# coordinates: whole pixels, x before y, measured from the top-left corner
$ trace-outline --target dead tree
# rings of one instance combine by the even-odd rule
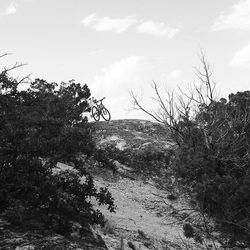
[[[134,92],[131,92],[133,107],[136,110],[141,110],[152,118],[156,121],[162,124],[168,128],[174,141],[179,145],[180,145],[183,138],[185,132],[180,126],[180,121],[185,121],[196,122],[198,127],[203,131],[204,139],[207,147],[209,148],[211,138],[208,130],[206,129],[212,125],[204,123],[205,120],[195,121],[198,111],[202,108],[207,110],[211,107],[212,103],[216,102],[216,92],[215,88],[216,86],[215,82],[211,78],[213,72],[205,57],[201,51],[200,60],[202,65],[201,69],[196,69],[196,74],[201,84],[189,87],[187,91],[182,90],[180,87],[178,88],[179,92],[177,93],[173,91],[166,91],[162,94],[158,85],[153,80],[152,87],[154,92],[154,96],[153,98],[156,102],[159,108],[158,110],[154,112],[148,110],[143,106],[141,97],[140,100]]]

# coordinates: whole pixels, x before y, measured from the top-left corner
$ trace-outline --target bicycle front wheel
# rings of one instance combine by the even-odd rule
[[[94,106],[94,108],[93,106],[91,112],[92,110],[92,117],[93,117],[95,121],[99,121],[100,120],[100,116],[99,111],[97,108],[97,107]]]
[[[108,110],[108,108],[107,110],[104,106],[101,113],[101,117],[102,116],[104,120],[109,121],[111,118],[110,112]]]

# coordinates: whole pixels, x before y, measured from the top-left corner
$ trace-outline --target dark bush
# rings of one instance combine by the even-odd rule
[[[90,198],[95,198],[99,204],[106,204],[111,212],[115,210],[114,201],[107,189],[102,189],[98,191],[95,187],[91,176],[86,173],[84,159],[81,155],[89,156],[93,155],[95,146],[93,142],[91,129],[82,113],[88,109],[87,99],[90,95],[90,91],[87,85],[83,86],[73,81],[59,85],[55,83],[48,83],[44,80],[37,79],[31,83],[27,90],[20,90],[20,83],[8,75],[8,69],[0,72],[0,84],[1,88],[0,97],[0,207],[2,215],[6,215],[11,222],[24,226],[32,226],[46,228],[67,234],[71,231],[71,225],[75,220],[83,225],[94,223],[103,224],[103,215],[93,207]],[[72,169],[64,171],[58,170],[57,162],[71,162]]]
[[[109,169],[113,171],[114,172],[116,172],[116,166],[114,162],[115,160],[120,161],[125,157],[124,156],[123,152],[111,144],[109,145],[107,145],[104,147],[99,148],[95,150],[94,155],[95,160],[101,165],[101,167]]]
[[[167,91],[162,94],[158,85],[153,81],[154,98],[159,106],[157,112],[153,112],[143,107],[142,102],[132,93],[132,98],[135,109],[141,110],[154,119],[165,126],[171,135],[171,139],[175,142],[177,150],[170,162],[173,163],[173,170],[175,173],[180,187],[187,191],[187,195],[192,197],[192,202],[202,215],[212,216],[215,220],[217,228],[227,236],[223,239],[231,250],[238,242],[250,245],[250,197],[249,193],[250,187],[250,97],[250,91],[238,92],[235,94],[230,94],[227,101],[225,98],[217,99],[218,94],[216,90],[216,85],[212,78],[213,71],[207,61],[205,56],[201,50],[200,59],[202,66],[196,69],[196,75],[200,83],[189,86],[187,90],[179,89],[179,94],[173,91]]]
[[[250,91],[246,91],[230,95],[228,103],[224,98],[217,102],[211,102],[209,106],[201,106],[196,116],[195,120],[191,121],[180,120],[179,124],[185,133],[181,144],[175,155],[174,164],[177,175],[181,177],[185,186],[197,200],[203,212],[213,216],[217,223],[217,227],[231,237],[231,245],[238,241],[242,241],[248,244],[250,243],[250,194],[249,196],[250,185]]]
[[[99,149],[95,153],[95,159],[99,162],[104,166],[116,172],[116,167],[113,161],[117,161],[120,163],[128,166],[132,168],[135,173],[143,174],[148,176],[154,174],[159,175],[162,169],[166,169],[169,164],[171,152],[165,152],[161,149],[153,147],[151,144],[146,147],[142,148],[126,148],[122,151],[111,144]]]
[[[187,223],[186,222],[183,226],[183,235],[184,233],[185,237],[190,238],[194,237],[194,230],[191,224]]]

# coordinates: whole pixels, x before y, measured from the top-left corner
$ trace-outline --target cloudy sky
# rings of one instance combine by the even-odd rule
[[[145,114],[135,111],[129,112],[132,106],[129,90],[142,95],[145,105],[150,108],[155,108],[150,100],[152,95],[151,84],[153,79],[163,88],[171,89],[180,86],[184,88],[189,84],[197,81],[194,72],[194,68],[199,66],[199,50],[203,50],[214,71],[213,78],[216,82],[221,95],[225,97],[232,92],[250,90],[250,0],[125,0],[18,0],[14,1],[6,0],[0,0],[0,54],[8,52],[13,54],[0,60],[0,67],[11,65],[17,61],[29,64],[13,73],[20,77],[27,74],[32,73],[32,78],[42,78],[50,82],[59,82],[73,79],[81,83],[87,83],[96,99],[106,96],[105,104],[110,109],[113,119],[126,118],[146,118]]]

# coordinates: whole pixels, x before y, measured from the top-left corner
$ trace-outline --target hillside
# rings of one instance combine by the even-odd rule
[[[148,121],[140,120],[117,120],[115,121],[94,123],[95,133],[95,138],[98,148],[110,150],[110,145],[118,149],[119,153],[113,161],[117,171],[105,170],[97,167],[93,172],[96,185],[100,187],[108,187],[114,198],[117,206],[117,212],[113,214],[108,213],[105,209],[101,209],[105,216],[106,220],[106,226],[100,230],[103,239],[110,250],[119,250],[124,242],[124,249],[156,249],[160,250],[167,249],[185,249],[188,244],[190,249],[201,249],[204,247],[196,243],[192,240],[188,240],[183,234],[183,226],[186,222],[195,220],[189,214],[190,207],[187,200],[184,196],[180,194],[176,188],[174,176],[172,176],[167,163],[152,161],[146,158],[141,158],[141,155],[147,156],[150,152],[162,152],[165,156],[173,149],[174,145],[170,140],[169,135],[167,130],[159,124]],[[123,153],[133,157],[139,156],[140,161],[136,161],[136,166],[140,164],[143,171],[135,171],[133,166],[124,164]],[[152,163],[155,167],[159,167],[158,171],[146,172]],[[121,161],[118,160],[120,155]]]
[[[132,144],[138,142],[139,145],[143,141],[145,141],[164,145],[169,144],[169,135],[167,129],[162,126],[162,125],[158,123],[145,120],[129,119],[122,120],[115,120],[107,122],[103,121],[98,122],[93,124],[95,130],[95,138],[97,139],[97,143],[101,139],[117,135],[122,139],[127,141],[131,146]]]
[[[184,237],[183,226],[189,223],[201,229],[201,221],[198,212],[192,209],[189,203],[189,199],[179,191],[178,186],[169,166],[171,153],[175,148],[174,143],[170,140],[168,131],[159,124],[150,121],[140,120],[114,120],[116,121],[91,123],[94,133],[94,139],[102,156],[106,155],[111,168],[103,164],[95,164],[90,160],[87,170],[93,175],[95,185],[99,188],[108,188],[114,198],[117,208],[116,213],[109,213],[105,207],[97,207],[105,215],[105,224],[103,228],[98,227],[87,229],[84,238],[79,239],[76,231],[67,239],[59,235],[49,235],[45,237],[37,233],[17,230],[9,226],[8,222],[0,220],[0,249],[73,249],[132,250],[144,250],[155,249],[160,250],[173,249],[220,249],[210,241],[206,235],[196,234],[196,239]],[[72,168],[67,165],[58,163],[58,171]],[[204,239],[203,245],[199,239],[198,235]]]
[[[113,161],[115,166],[120,174],[126,174],[132,178],[137,178],[137,175],[143,173],[146,178],[148,173],[150,178],[159,176],[159,171],[161,170],[165,171],[166,160],[169,160],[170,152],[174,149],[174,145],[169,136],[169,131],[160,124],[151,121],[131,119],[117,120],[107,122],[103,121],[96,123],[92,123],[94,131],[94,139],[97,145],[97,147]],[[142,166],[145,164],[149,165],[146,167]],[[89,171],[93,171],[92,167]]]

